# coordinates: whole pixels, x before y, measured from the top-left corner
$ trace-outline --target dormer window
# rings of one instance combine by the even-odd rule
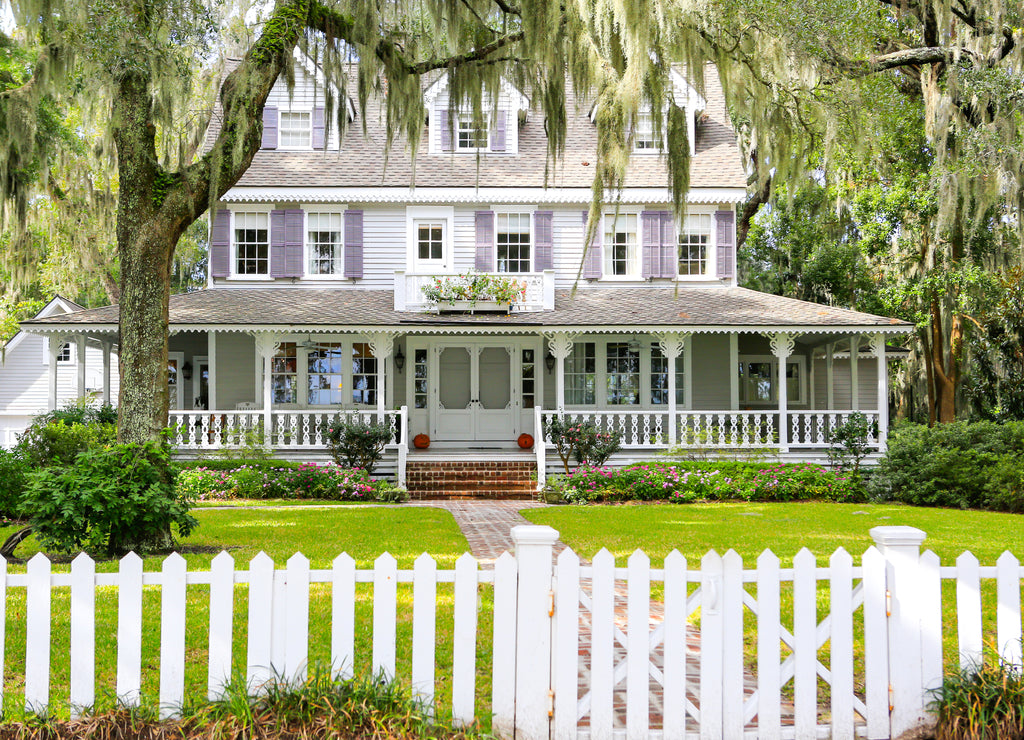
[[[633,148],[635,152],[652,153],[661,152],[662,146],[661,138],[655,135],[653,119],[651,113],[640,113],[637,117],[637,122],[633,134]]]
[[[311,111],[281,111],[280,116],[280,147],[285,148],[311,148]]]
[[[487,149],[489,145],[489,135],[487,121],[482,121],[476,122],[470,117],[460,117],[458,121],[457,140],[457,148],[460,150],[468,150]]]

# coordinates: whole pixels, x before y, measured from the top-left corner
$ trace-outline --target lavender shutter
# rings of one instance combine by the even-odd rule
[[[645,211],[640,214],[641,222],[642,277],[647,278],[660,277],[660,255],[661,245],[660,212],[652,211]]]
[[[496,116],[496,120],[494,129],[491,135],[490,150],[493,152],[502,152],[506,151],[506,129],[507,111],[499,111]]]
[[[601,277],[603,271],[602,252],[602,248],[603,231],[600,217],[599,217],[596,230],[593,238],[586,250],[583,265],[583,277],[586,279],[597,279]],[[586,239],[586,230],[588,219],[588,211],[582,211],[582,218],[584,229],[584,233],[583,238]]]
[[[345,242],[344,247],[344,276],[350,278],[363,278],[363,210],[347,210],[344,215]]]
[[[230,211],[226,209],[220,209],[215,213],[211,231],[211,241],[210,252],[211,274],[213,278],[227,278],[230,273]]]
[[[312,148],[316,150],[322,150],[326,148],[325,127],[325,109],[321,106],[313,107],[312,114]]]
[[[278,146],[278,133],[279,117],[277,107],[271,106],[265,106],[263,112],[263,130],[261,147],[265,149],[276,149]]]
[[[553,269],[553,211],[536,211],[534,217],[535,251],[534,270],[538,272],[548,269]]]
[[[735,273],[735,253],[734,230],[735,212],[730,210],[715,211],[716,233],[717,274],[718,278],[733,278]]]
[[[304,211],[300,209],[287,209],[285,213],[285,260],[284,277],[301,277],[304,272],[303,267],[304,227]]]
[[[286,233],[285,220],[286,210],[273,210],[270,215],[270,275],[275,278],[286,277]]]
[[[450,123],[450,111],[447,109],[442,109],[438,111],[438,124],[440,135],[440,145],[442,151],[453,151],[452,140],[452,133]]]
[[[674,229],[674,221],[672,213],[668,211],[660,212],[661,220],[660,276],[664,278],[674,278],[676,274],[676,254],[677,246]]]
[[[475,269],[480,272],[493,272],[495,268],[494,263],[494,251],[495,247],[494,240],[495,216],[494,211],[477,211],[475,215],[476,248],[475,255]]]

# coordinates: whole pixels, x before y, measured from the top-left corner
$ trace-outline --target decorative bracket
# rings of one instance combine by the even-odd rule
[[[380,359],[384,359],[391,356],[393,352],[393,344],[395,339],[403,335],[405,332],[391,331],[380,331],[370,335],[369,341],[367,342],[374,357]]]
[[[885,339],[883,334],[879,333],[869,335],[869,341],[872,354],[877,358],[884,358],[885,352]]]
[[[543,335],[548,343],[549,350],[556,359],[565,359],[571,354],[574,340],[579,333],[557,332],[552,333],[544,333]]]
[[[764,333],[764,335],[768,338],[771,352],[778,359],[783,360],[791,356],[795,347],[795,338],[793,334],[786,332]]]
[[[690,333],[667,332],[655,335],[658,339],[658,344],[664,356],[669,359],[675,359],[682,355],[687,339],[691,336]]]
[[[261,358],[273,357],[278,351],[280,347],[280,339],[278,335],[268,332],[253,332],[257,352]]]

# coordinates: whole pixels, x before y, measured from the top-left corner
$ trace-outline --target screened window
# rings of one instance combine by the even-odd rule
[[[668,360],[662,352],[660,346],[654,342],[651,346],[651,405],[667,405],[669,398]],[[676,405],[681,406],[685,404],[684,381],[685,383],[683,355],[681,355],[675,359]]]
[[[636,128],[634,128],[633,147],[635,151],[646,152],[653,152],[660,151],[661,147],[661,140],[655,135],[653,118],[650,113],[640,113],[637,118]]]
[[[679,248],[678,271],[679,276],[692,275],[704,275],[709,274],[708,252],[711,236],[711,214],[690,214],[686,218],[678,237]]]
[[[352,347],[352,402],[358,405],[375,405],[377,401],[377,358],[373,356],[368,343],[354,343]]]
[[[488,127],[486,121],[475,122],[471,117],[463,117],[458,120],[457,137],[457,143],[458,149],[486,149],[488,146]]]
[[[497,218],[497,231],[496,235],[497,251],[497,272],[522,273],[531,272],[531,215],[527,213],[498,213]]]
[[[307,218],[307,253],[309,257],[309,273],[315,275],[343,275],[343,226],[341,213],[308,213]]]
[[[637,224],[638,216],[634,214],[620,214],[616,215],[606,215],[604,220],[605,226],[604,234],[605,274],[610,275],[635,275],[639,273],[638,264],[637,239]]]
[[[444,222],[418,222],[416,226],[418,260],[442,260],[444,247]]]
[[[573,350],[564,362],[565,370],[565,402],[570,405],[593,405],[596,401],[596,345],[592,342],[578,342],[573,344]]]
[[[308,393],[307,400],[309,405],[340,405],[343,401],[343,346],[339,343],[323,343],[307,350],[307,383]]]
[[[298,112],[291,112],[285,111],[280,113],[279,127],[280,147],[311,148],[311,115],[310,111]]]
[[[294,404],[298,402],[298,377],[297,346],[295,342],[282,342],[271,363],[271,383],[272,399],[274,404]]]
[[[269,214],[263,213],[235,212],[234,217],[234,231],[236,266],[236,273],[240,275],[265,275],[269,273],[269,253],[268,228]]]
[[[623,405],[640,404],[640,358],[639,345],[632,349],[627,342],[607,343],[606,352],[606,400],[609,405]]]

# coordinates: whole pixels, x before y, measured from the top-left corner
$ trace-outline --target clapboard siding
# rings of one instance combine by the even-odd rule
[[[292,110],[299,111],[309,111],[316,106],[322,107],[326,105],[325,94],[312,76],[308,74],[300,64],[295,64],[294,88],[290,92],[284,78],[279,78],[270,92],[266,103],[267,107],[276,107],[279,112]],[[332,131],[327,142],[327,150],[336,149],[338,145],[337,130],[337,125],[330,112],[324,119],[330,119],[328,125]]]
[[[691,378],[686,379],[692,386],[692,409],[728,409],[730,405],[730,385],[728,381],[729,375],[727,369],[729,365],[729,336],[724,334],[694,335],[692,341]]]
[[[877,361],[873,356],[869,359],[862,357],[859,362],[858,371],[858,387],[859,409],[864,410],[875,410],[877,406]],[[851,391],[852,385],[849,359],[835,359],[833,365],[834,409],[851,409]],[[827,408],[827,372],[825,358],[815,359],[815,403],[817,408]]]
[[[48,400],[48,339],[35,335],[26,335],[15,347],[7,350],[3,362],[0,366],[0,411],[15,413],[20,412],[31,414],[41,413],[47,410]],[[58,407],[77,397],[77,362],[58,363]],[[102,394],[103,355],[99,348],[86,348],[86,387],[98,395]],[[116,354],[111,356],[111,397],[116,401],[119,386]],[[77,356],[73,348],[73,359]]]
[[[396,269],[403,269],[406,261],[406,215],[405,208],[400,206],[379,207],[352,205],[350,207],[363,209],[364,267],[363,278],[357,282],[360,287],[376,289],[391,289],[394,283],[394,274]]]
[[[256,394],[255,381],[256,368],[254,339],[250,335],[223,332],[217,334],[216,347],[216,368],[214,372],[214,381],[216,385],[216,396],[218,409],[234,409],[238,403],[259,401]]]
[[[428,132],[430,152],[438,155],[450,156],[475,156],[471,153],[464,152],[457,155],[453,155],[451,151],[443,151],[441,140],[442,132],[439,112],[450,108],[450,99],[447,89],[438,93],[430,111],[430,123]],[[498,96],[497,110],[506,112],[505,137],[505,150],[501,153],[496,152],[494,156],[507,156],[518,152],[518,110],[515,109],[518,103],[514,102],[504,89]],[[489,96],[485,96],[482,106],[482,115],[490,121],[490,129],[493,129],[494,123],[490,116],[493,111],[492,102]],[[456,133],[453,126],[452,142],[454,146]]]

